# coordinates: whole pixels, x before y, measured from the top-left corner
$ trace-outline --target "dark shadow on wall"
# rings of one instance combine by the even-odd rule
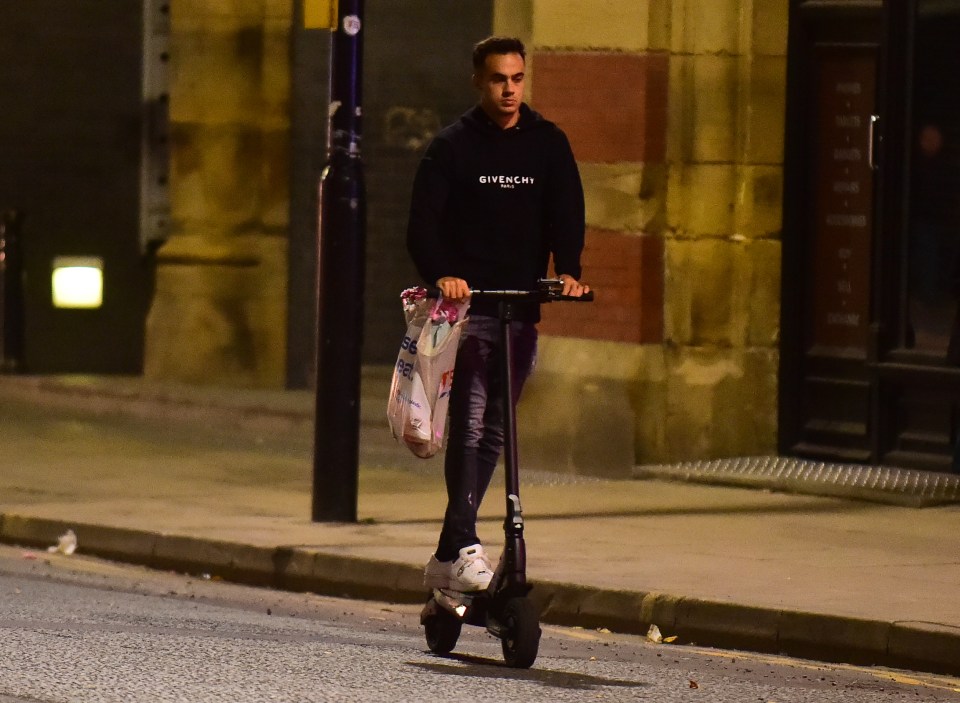
[[[493,0],[458,3],[424,0],[367,0],[365,10],[363,105],[364,114],[362,147],[367,193],[367,225],[364,342],[363,363],[393,363],[404,327],[398,295],[403,288],[420,282],[405,249],[406,220],[413,175],[426,144],[439,128],[453,121],[475,101],[470,84],[472,45],[492,32]],[[326,157],[326,124],[330,33],[324,30],[302,30],[302,3],[298,2],[292,41],[292,158],[287,385],[290,389],[311,387],[315,352],[315,304],[317,188]]]

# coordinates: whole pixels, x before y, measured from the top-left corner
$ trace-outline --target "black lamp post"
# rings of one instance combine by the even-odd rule
[[[357,516],[359,453],[360,393],[366,210],[364,179],[360,150],[363,13],[363,0],[339,0],[337,25],[332,34],[328,147],[328,161],[320,182],[319,209],[316,401],[312,519],[316,521],[356,522]]]

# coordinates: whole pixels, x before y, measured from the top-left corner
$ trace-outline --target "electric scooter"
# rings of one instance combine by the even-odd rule
[[[497,300],[501,335],[500,369],[504,382],[503,395],[506,516],[504,523],[505,543],[498,565],[488,587],[484,591],[465,593],[443,589],[434,589],[421,612],[420,621],[424,627],[428,648],[435,654],[446,655],[455,648],[464,624],[483,627],[501,641],[503,656],[507,665],[514,668],[530,668],[537,657],[541,632],[537,608],[528,596],[532,587],[526,580],[526,554],[523,534],[524,522],[519,494],[519,482],[515,407],[513,401],[512,342],[508,327],[523,304],[552,302],[557,301],[592,302],[594,293],[589,292],[580,297],[562,296],[562,282],[557,279],[542,279],[535,290],[471,290],[471,298]]]

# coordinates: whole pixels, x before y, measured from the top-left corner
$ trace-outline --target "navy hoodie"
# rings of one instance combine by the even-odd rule
[[[553,253],[555,273],[581,277],[580,256],[584,241],[584,209],[582,185],[569,142],[558,127],[522,103],[518,123],[510,129],[499,128],[478,105],[442,131],[431,142],[419,166],[414,183],[407,235],[407,246],[420,275],[431,287],[443,276],[464,278],[472,289],[531,289],[547,272],[549,256]],[[474,314],[496,315],[496,303],[477,300],[470,307]],[[540,320],[537,306],[522,317],[530,321]]]

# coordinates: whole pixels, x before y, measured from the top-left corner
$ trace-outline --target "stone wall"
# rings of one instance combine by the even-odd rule
[[[665,343],[661,348],[665,378],[642,380],[648,391],[639,415],[663,414],[665,430],[649,426],[638,440],[638,461],[656,461],[762,453],[775,451],[779,325],[781,204],[788,2],[781,0],[695,2],[691,0],[673,0],[670,30],[670,106],[668,124],[667,225],[665,229]]]
[[[147,323],[146,376],[188,382],[256,386],[281,385],[284,374],[290,145],[289,94],[289,35],[292,3],[287,0],[173,0],[171,10],[171,237],[158,253],[156,294]]]
[[[779,317],[781,200],[787,0],[495,0],[494,32],[520,35],[528,43],[531,103],[568,132],[584,179],[589,243],[584,254],[585,278],[599,290],[594,305],[554,305],[545,309],[539,365],[520,408],[521,439],[528,457],[545,468],[624,476],[638,463],[770,452],[775,448]],[[172,237],[160,251],[156,298],[147,324],[147,376],[238,385],[283,384],[289,195],[290,119],[289,111],[291,2],[287,0],[175,0],[172,7],[171,146]]]
[[[160,252],[156,299],[148,323],[146,373],[150,377],[238,385],[305,387],[313,376],[315,327],[315,261],[316,221],[316,187],[325,158],[325,114],[328,32],[319,30],[292,32],[300,0],[173,0],[171,37],[172,235]],[[452,121],[472,104],[470,81],[470,44],[491,31],[491,0],[474,0],[451,15],[438,13],[433,0],[369,0],[365,7],[364,84],[364,162],[367,190],[367,241],[364,342],[364,363],[392,363],[404,325],[397,294],[419,278],[405,254],[406,218],[413,175],[426,142],[441,125]],[[430,47],[417,53],[411,47]]]
[[[569,135],[581,169],[587,202],[588,243],[584,256],[584,278],[599,290],[594,306],[556,305],[545,312],[539,369],[520,408],[521,432],[535,457],[547,456],[552,467],[623,476],[632,464],[771,452],[775,450],[780,280],[780,220],[788,0],[649,0],[608,0],[590,4],[567,0],[532,0],[529,17],[533,105],[559,124]],[[555,422],[546,418],[545,407],[559,416]]]

